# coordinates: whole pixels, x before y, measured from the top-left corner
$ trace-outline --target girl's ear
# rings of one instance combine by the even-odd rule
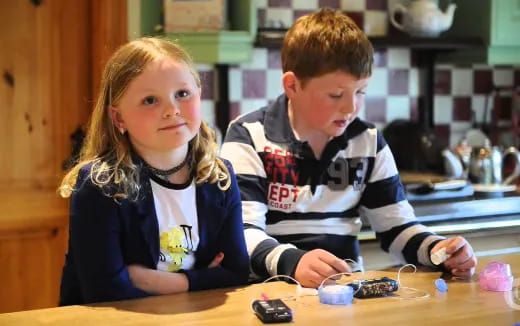
[[[296,94],[300,86],[299,81],[295,74],[291,71],[288,71],[283,74],[282,78],[282,82],[284,90],[286,95],[289,99],[293,98]]]
[[[121,134],[124,134],[125,132],[124,122],[119,111],[116,107],[112,106],[109,106],[109,110],[111,119],[116,129],[118,129]]]

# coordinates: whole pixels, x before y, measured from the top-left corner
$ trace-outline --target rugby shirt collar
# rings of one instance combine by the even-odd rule
[[[287,109],[288,100],[285,94],[282,94],[271,104],[267,107],[264,120],[264,129],[266,138],[274,142],[281,143],[297,143],[301,144],[301,142],[297,140],[290,125]],[[346,147],[348,140],[353,138],[365,131],[368,127],[367,124],[362,121],[358,118],[354,118],[356,119],[350,123],[343,134],[331,140],[330,142],[339,143],[340,147]]]

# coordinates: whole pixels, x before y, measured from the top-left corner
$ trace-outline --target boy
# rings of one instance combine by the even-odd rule
[[[384,250],[390,252],[402,261],[431,266],[430,254],[443,247],[451,257],[444,262],[444,267],[457,276],[471,276],[477,263],[471,247],[463,237],[445,239],[430,232],[418,222],[405,196],[390,149],[374,126],[356,117],[363,103],[365,90],[369,82],[373,60],[373,49],[365,34],[346,16],[329,9],[325,9],[298,19],[285,36],[282,51],[283,85],[285,93],[269,106],[239,118],[230,125],[220,154],[231,161],[236,171],[241,194],[246,239],[252,270],[259,277],[282,274],[294,276],[304,287],[317,287],[323,279],[333,274],[351,270],[344,260],[348,258],[359,261],[359,245],[357,238],[361,225],[360,214],[367,217]]]

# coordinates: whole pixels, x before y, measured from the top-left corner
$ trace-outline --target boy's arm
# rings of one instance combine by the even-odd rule
[[[230,161],[235,169],[242,202],[242,213],[244,225],[244,234],[253,272],[264,277],[277,274],[292,275],[298,262],[305,252],[289,244],[281,244],[275,239],[266,234],[266,214],[268,210],[267,201],[267,182],[263,162],[258,154],[253,141],[254,137],[263,137],[263,134],[255,135],[249,134],[255,132],[254,125],[248,130],[238,122],[234,122],[229,126],[220,155]],[[260,127],[258,133],[263,133]]]
[[[406,199],[404,188],[400,180],[393,156],[389,147],[378,131],[377,144],[377,152],[373,169],[361,199],[360,213],[367,217],[381,244],[382,249],[390,253],[401,262],[433,266],[430,257],[430,251],[437,243],[445,238],[434,234],[419,222],[415,216],[413,209]]]

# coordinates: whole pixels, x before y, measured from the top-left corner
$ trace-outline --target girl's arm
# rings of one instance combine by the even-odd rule
[[[173,273],[152,269],[139,265],[134,264],[127,267],[133,284],[138,288],[149,293],[158,294],[170,294],[184,292],[188,291],[189,286],[188,279],[184,273]]]
[[[225,161],[231,176],[231,187],[226,191],[225,216],[219,217],[225,220],[217,240],[216,247],[224,254],[224,258],[219,266],[212,268],[184,270],[189,282],[189,290],[191,291],[234,286],[246,284],[249,276],[249,257],[247,253],[244,237],[242,214],[242,206],[237,181],[232,167],[229,162]]]
[[[188,291],[189,285],[187,276],[183,273],[173,273],[150,269],[140,265],[133,264],[128,266],[130,277],[135,286],[147,292],[161,295],[162,294],[170,294],[184,292]],[[219,253],[208,267],[211,268],[219,267],[221,262],[224,257],[223,253]]]
[[[89,173],[90,165],[81,170],[82,177],[78,178],[77,190],[72,194],[70,209],[70,242],[69,255],[77,276],[84,303],[120,300],[146,296],[149,294],[133,286],[131,281],[123,257],[120,241],[122,231],[118,205],[112,198],[104,195],[100,189],[90,181]]]

